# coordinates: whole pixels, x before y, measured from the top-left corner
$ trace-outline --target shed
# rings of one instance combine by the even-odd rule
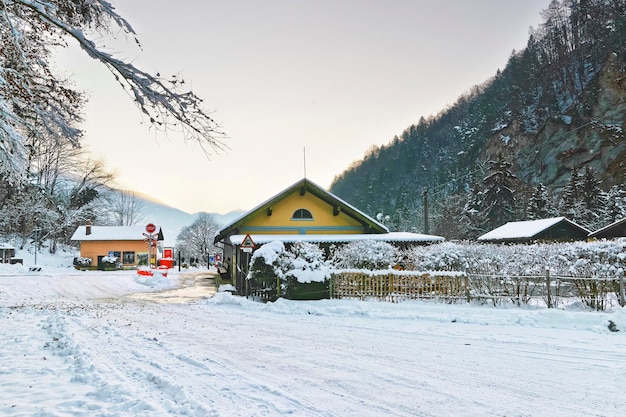
[[[608,239],[622,237],[626,237],[626,218],[623,218],[590,234],[589,237],[592,238],[606,238]]]
[[[477,240],[481,242],[514,243],[526,243],[536,241],[562,241],[585,240],[591,231],[564,217],[556,217],[554,218],[514,222],[509,222],[479,237]]]

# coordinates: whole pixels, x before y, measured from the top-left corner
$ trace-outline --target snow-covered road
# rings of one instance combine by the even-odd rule
[[[292,302],[281,300],[273,304],[262,304],[221,293],[212,298],[177,304],[160,303],[128,296],[143,286],[127,275],[113,274],[74,278],[59,276],[41,277],[0,277],[0,416],[284,416],[620,416],[626,413],[626,310],[605,313],[422,303],[389,304],[374,302],[342,301]],[[608,319],[616,322],[623,331],[614,333],[607,330]],[[38,282],[34,291],[23,289]],[[152,289],[171,287],[157,283]],[[173,283],[186,281],[175,275]]]

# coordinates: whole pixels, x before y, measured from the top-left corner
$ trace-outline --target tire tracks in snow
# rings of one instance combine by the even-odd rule
[[[84,388],[86,394],[73,400],[64,401],[56,406],[72,415],[80,415],[87,410],[112,416],[119,415],[147,416],[162,415],[217,416],[214,412],[187,398],[182,388],[171,383],[165,378],[144,372],[145,363],[129,361],[122,350],[129,347],[123,345],[112,327],[96,325],[107,315],[107,309],[119,310],[119,305],[94,304],[91,309],[78,309],[71,313],[56,311],[49,315],[42,327],[50,336],[49,348],[51,353],[63,359],[67,366],[72,382]],[[89,317],[94,311],[99,312],[94,317]],[[146,382],[138,385],[138,379]],[[158,401],[153,400],[156,394]]]

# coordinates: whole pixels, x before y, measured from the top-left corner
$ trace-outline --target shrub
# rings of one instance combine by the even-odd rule
[[[389,243],[381,241],[363,240],[349,243],[336,249],[333,254],[331,260],[333,267],[340,269],[359,269],[380,270],[390,268],[397,264],[400,258],[398,249]]]
[[[324,253],[316,244],[305,242],[296,242],[288,251],[282,242],[276,241],[264,245],[255,251],[250,262],[249,271],[247,278],[250,282],[251,288],[258,290],[265,299],[274,300],[280,297],[294,298],[307,296],[307,290],[302,289],[305,284],[322,283],[316,286],[315,293],[327,293],[328,281],[330,277],[330,269],[324,259]]]
[[[81,266],[83,267],[90,266],[92,262],[92,258],[86,257],[76,257],[78,258],[74,258],[74,265]]]
[[[117,260],[119,259],[115,256],[104,256],[102,259],[102,263],[105,269],[119,268],[120,269],[124,266],[121,264],[118,265]]]

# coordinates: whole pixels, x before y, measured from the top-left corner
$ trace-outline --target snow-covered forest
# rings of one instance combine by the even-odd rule
[[[381,212],[390,218],[386,225],[393,230],[433,233],[451,239],[472,239],[509,221],[520,221],[546,216],[564,216],[591,230],[606,226],[624,212],[624,132],[626,93],[621,75],[626,68],[622,58],[626,50],[626,2],[622,0],[579,1],[557,0],[550,2],[542,14],[543,21],[537,28],[531,28],[526,48],[512,52],[507,65],[501,69],[494,68],[495,76],[472,88],[452,105],[433,116],[425,116],[384,145],[372,149],[360,160],[335,177],[329,191],[372,215]]]

